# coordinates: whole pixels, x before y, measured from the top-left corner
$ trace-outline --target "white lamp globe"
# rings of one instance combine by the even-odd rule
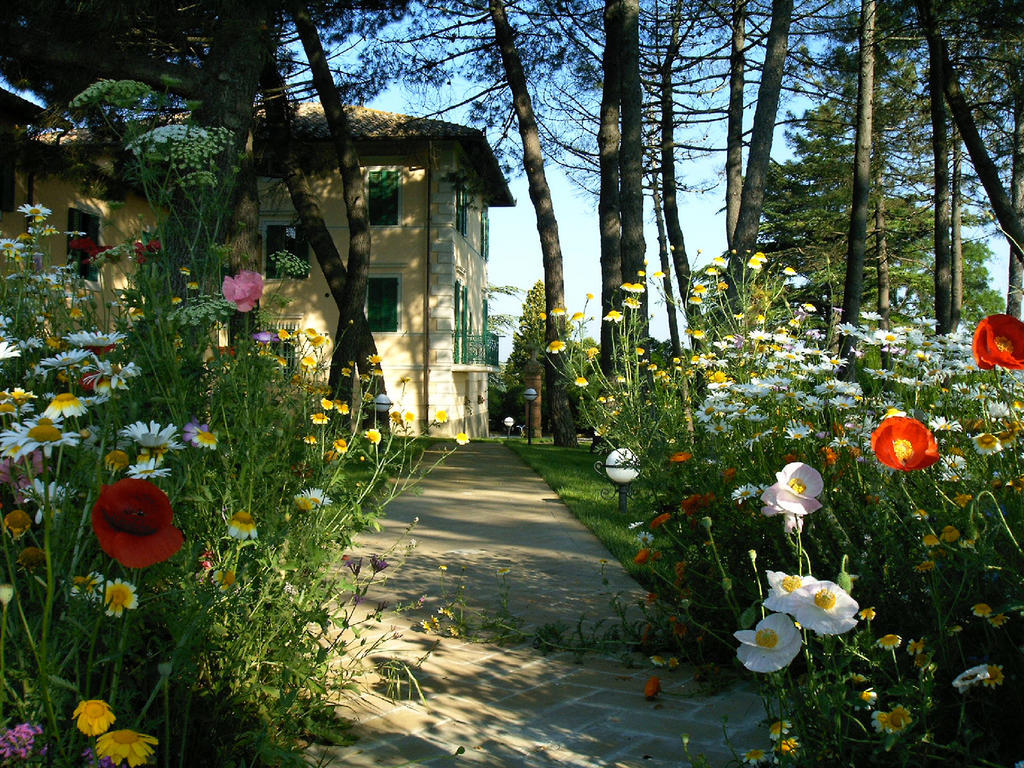
[[[621,448],[611,452],[604,461],[605,471],[610,480],[617,485],[626,485],[631,483],[637,478],[639,473],[636,467],[636,458],[632,451],[626,448]]]
[[[374,398],[374,407],[377,413],[386,413],[390,408],[392,404],[391,400],[387,395],[382,393]]]
[[[515,420],[511,417],[506,417],[503,422],[504,426],[510,428],[515,425]]]

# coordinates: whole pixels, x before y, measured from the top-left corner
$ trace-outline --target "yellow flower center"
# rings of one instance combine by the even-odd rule
[[[80,405],[80,402],[76,396],[71,393],[61,393],[55,397],[53,403],[58,404],[62,406],[67,405]]]
[[[99,701],[88,701],[84,709],[84,713],[88,718],[93,719],[100,718],[106,715],[107,707]]]
[[[1004,336],[997,336],[994,340],[994,346],[1001,352],[1013,352],[1013,344],[1011,340]]]
[[[975,439],[979,447],[985,450],[991,450],[997,447],[999,442],[997,437],[990,433],[985,433],[980,435]]]
[[[112,585],[109,589],[107,595],[107,603],[114,608],[124,608],[131,605],[133,596],[131,590],[127,587],[123,585]]]
[[[770,649],[775,647],[778,642],[778,637],[775,631],[768,629],[762,629],[757,631],[755,639],[756,644],[760,647]]]
[[[888,713],[887,724],[891,731],[900,731],[906,728],[912,721],[909,711],[902,706],[898,706]]]
[[[794,591],[802,586],[802,578],[799,576],[786,576],[783,580],[781,585],[784,591],[789,593]]]
[[[898,439],[893,441],[893,451],[896,457],[902,462],[906,462],[913,457],[915,452],[912,444],[910,441],[903,439]]]
[[[248,512],[236,512],[233,516],[232,521],[238,526],[253,526],[253,518]]]
[[[825,611],[831,611],[834,607],[836,605],[837,599],[834,593],[826,589],[822,589],[817,592],[814,597],[815,606]]]
[[[790,479],[788,483],[789,487],[798,495],[802,494],[806,491],[807,487],[806,483],[800,479],[795,477]]]
[[[40,443],[47,442],[57,442],[61,440],[62,435],[60,431],[51,424],[46,424],[40,423],[28,431],[28,437]]]

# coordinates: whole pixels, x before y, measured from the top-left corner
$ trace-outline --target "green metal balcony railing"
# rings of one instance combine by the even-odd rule
[[[469,334],[457,332],[453,334],[454,350],[454,364],[475,365],[499,366],[499,337],[494,333],[476,334]]]

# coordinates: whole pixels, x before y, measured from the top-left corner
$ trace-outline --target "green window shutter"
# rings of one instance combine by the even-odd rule
[[[399,206],[400,172],[396,170],[373,170],[368,172],[368,202],[370,225],[397,225],[399,221]]]
[[[468,196],[464,182],[458,182],[456,186],[456,227],[460,234],[466,236],[468,232]]]
[[[481,253],[482,257],[485,262],[489,260],[489,208],[485,206],[482,210],[481,217]]]
[[[295,276],[282,271],[280,266],[275,259],[270,258],[273,253],[286,252],[300,259],[308,265],[309,261],[309,246],[300,226],[288,224],[268,224],[266,228],[264,243],[265,274],[268,279],[294,278]]]
[[[367,280],[367,320],[372,332],[397,332],[399,328],[399,279],[395,277],[372,277]]]

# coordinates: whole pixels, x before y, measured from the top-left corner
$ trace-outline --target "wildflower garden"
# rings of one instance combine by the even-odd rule
[[[638,573],[650,590],[644,639],[658,667],[671,654],[705,670],[737,663],[755,674],[769,715],[762,744],[733,745],[743,764],[824,765],[1015,765],[1024,755],[1020,726],[1024,591],[1024,468],[1020,460],[1024,407],[1024,323],[1005,315],[991,315],[970,328],[939,336],[927,317],[884,328],[870,312],[858,326],[786,299],[802,278],[758,253],[749,259],[737,313],[720,284],[727,260],[718,257],[694,281],[688,357],[668,359],[650,354],[635,333],[640,283],[624,285],[625,305],[602,319],[615,325],[617,371],[608,377],[598,368],[598,349],[575,343],[548,347],[563,358],[581,397],[581,412],[606,444],[630,450],[640,473],[631,507]],[[850,364],[836,355],[843,334],[857,341]],[[655,669],[647,693],[656,696],[661,672]]]
[[[371,420],[373,376],[344,398],[324,384],[326,332],[277,330],[258,307],[271,302],[259,273],[231,269],[228,255],[209,243],[176,253],[173,216],[112,249],[56,229],[44,204],[22,205],[28,232],[0,240],[0,500],[3,516],[0,569],[0,765],[302,765],[304,744],[341,740],[334,713],[338,692],[353,685],[371,648],[359,640],[363,623],[378,621],[387,606],[361,606],[370,584],[390,567],[387,553],[346,562],[346,549],[417,475],[419,449],[405,431],[417,416],[400,409],[381,425]],[[726,258],[716,258],[692,284],[688,356],[668,360],[650,353],[636,323],[644,282],[622,285],[623,308],[607,313],[616,362],[610,375],[600,371],[598,349],[581,343],[585,312],[571,317],[581,339],[555,340],[546,349],[575,387],[582,418],[606,444],[630,451],[640,472],[629,526],[636,542],[634,563],[649,590],[640,642],[658,666],[745,667],[758,680],[768,715],[762,744],[736,745],[738,763],[794,765],[1017,766],[1024,757],[1022,674],[1024,670],[1024,473],[1019,446],[1024,430],[1024,323],[1003,314],[986,317],[973,328],[938,336],[926,317],[887,327],[866,312],[862,326],[786,298],[802,277],[755,253],[734,298],[725,296]],[[210,132],[176,125],[126,137],[155,210],[218,204],[214,166],[227,145]],[[125,279],[115,302],[100,304],[73,267],[47,265],[45,243],[66,236],[89,260],[117,267]],[[842,337],[855,341],[855,355],[838,357]],[[644,693],[658,697],[661,682],[655,673]],[[92,96],[111,98],[109,84]]]

